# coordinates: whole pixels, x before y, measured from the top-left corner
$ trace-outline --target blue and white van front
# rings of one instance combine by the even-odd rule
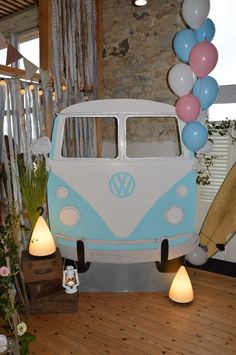
[[[162,240],[169,239],[169,260],[186,254],[198,244],[198,236],[194,233],[196,182],[194,156],[181,144],[180,154],[166,157],[155,157],[137,156],[133,152],[133,146],[128,148],[127,141],[127,122],[129,118],[152,117],[176,117],[173,106],[142,100],[99,100],[72,106],[64,111],[56,118],[54,126],[51,152],[49,158],[50,172],[48,184],[48,200],[50,227],[63,256],[77,259],[77,251],[76,244],[78,240],[83,240],[85,248],[85,261],[123,263],[150,261],[160,261],[160,248]],[[111,117],[117,121],[117,155],[110,157],[89,158],[67,157],[62,156],[63,133],[67,117]],[[178,123],[180,130],[182,129],[180,121]]]

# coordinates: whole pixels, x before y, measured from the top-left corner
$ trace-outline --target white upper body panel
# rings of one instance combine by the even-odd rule
[[[146,114],[158,115],[162,116],[167,115],[176,115],[174,106],[149,100],[129,99],[109,99],[105,100],[97,100],[89,101],[72,105],[66,108],[60,112],[60,115],[73,116],[73,115],[77,116],[80,114],[96,115],[100,114],[105,115],[115,115],[119,113],[130,114],[134,115],[135,114],[141,115]]]

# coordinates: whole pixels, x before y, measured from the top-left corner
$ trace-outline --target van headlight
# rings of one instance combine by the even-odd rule
[[[59,216],[61,223],[67,226],[72,226],[76,225],[79,222],[80,218],[80,213],[78,209],[72,206],[67,206],[62,209],[61,210]]]
[[[56,194],[58,198],[63,199],[67,198],[67,197],[69,193],[67,188],[63,186],[61,186],[57,188],[56,193]]]
[[[187,196],[189,191],[188,187],[185,185],[180,185],[179,187],[178,185],[176,192],[179,197],[183,197],[182,198]]]
[[[165,216],[166,220],[170,223],[173,224],[177,224],[181,223],[184,217],[184,213],[182,209],[183,208],[181,208],[177,206],[172,206],[166,211]]]

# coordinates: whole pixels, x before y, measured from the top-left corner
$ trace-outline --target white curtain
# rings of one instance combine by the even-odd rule
[[[6,198],[10,201],[20,201],[20,197],[16,179],[18,171],[17,160],[21,154],[26,164],[30,165],[32,161],[31,151],[30,147],[33,140],[45,135],[45,126],[44,117],[46,117],[44,99],[39,93],[40,86],[35,82],[34,89],[30,91],[28,83],[20,81],[19,79],[5,79],[5,85],[0,85],[0,161],[0,170],[1,174],[0,183],[0,198]],[[52,101],[51,95],[49,95],[48,100]],[[25,92],[20,91],[23,88]]]
[[[96,11],[95,0],[53,0],[52,19],[53,69],[54,84],[57,100],[57,111],[60,112],[63,108],[76,103],[95,99],[97,95],[97,60],[96,37]],[[80,119],[78,124],[67,128],[68,140],[69,142],[69,137],[76,141],[76,144],[79,148],[79,156],[84,157],[91,157],[96,156],[96,129],[95,120]],[[66,151],[67,145],[62,148]],[[63,92],[63,85],[65,87]]]

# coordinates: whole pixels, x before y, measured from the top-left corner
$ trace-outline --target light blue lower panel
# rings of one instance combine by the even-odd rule
[[[50,227],[53,234],[59,234],[70,238],[90,240],[101,240],[114,241],[118,242],[113,246],[103,243],[103,248],[107,248],[107,250],[123,248],[134,250],[142,246],[135,244],[135,240],[140,241],[169,238],[182,234],[194,234],[195,216],[195,172],[191,171],[179,181],[157,201],[153,205],[134,229],[132,233],[126,237],[121,239],[114,234],[107,225],[91,204],[87,201],[77,192],[60,178],[53,173],[50,173],[48,185],[48,200]],[[80,220],[77,225],[68,227],[61,223],[59,216],[61,209],[67,205],[76,207],[80,212]],[[184,219],[178,224],[169,224],[165,217],[165,212],[172,206],[178,206],[184,211]],[[56,194],[57,188],[64,186],[68,191],[68,197],[64,199],[58,198]],[[181,237],[175,240],[170,241],[170,246],[185,244],[190,239]],[[188,188],[188,194],[184,197],[179,196],[176,192],[178,187],[183,185]],[[71,241],[60,240],[63,245],[72,246],[77,246]],[[119,240],[133,242],[125,247],[119,244]],[[143,243],[142,248],[156,248],[156,245],[150,245]],[[96,244],[88,246],[90,248],[99,248]]]

